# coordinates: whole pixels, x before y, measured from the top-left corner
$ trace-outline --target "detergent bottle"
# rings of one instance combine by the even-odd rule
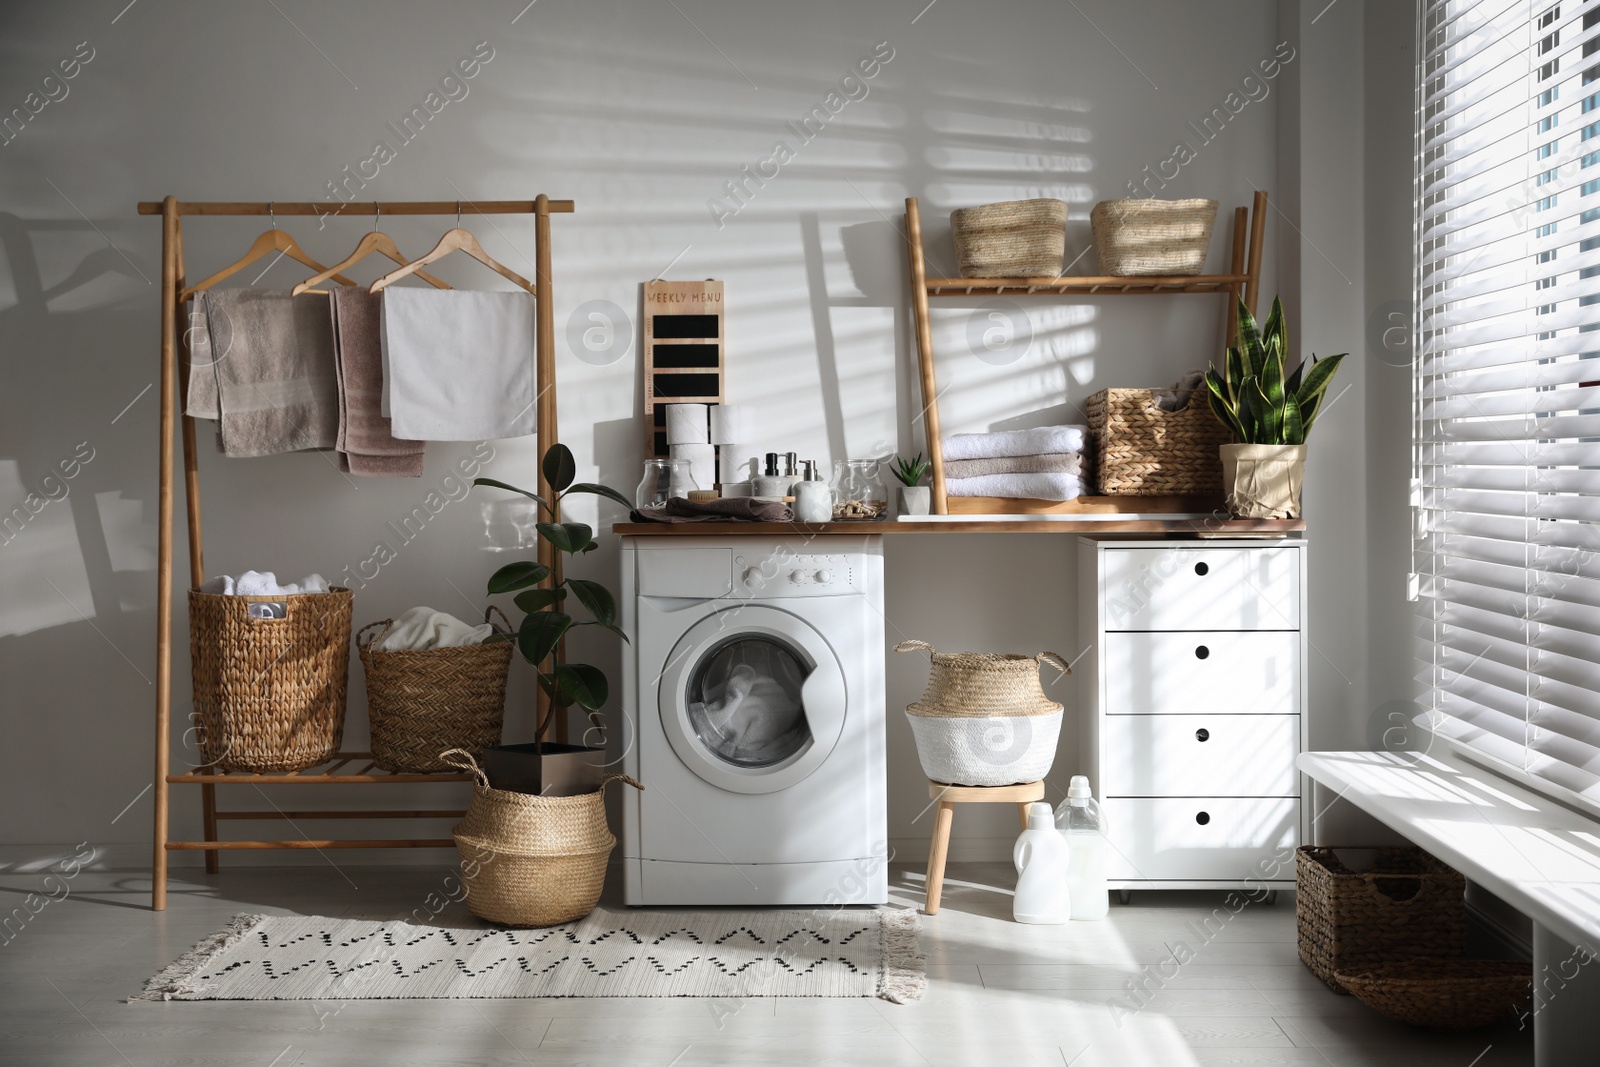
[[[1055,831],[1049,804],[1037,801],[1029,807],[1028,827],[1020,836],[1014,848],[1013,856],[1018,875],[1013,907],[1014,920],[1031,924],[1063,924],[1072,917],[1068,886],[1069,859],[1067,837]]]
[[[1075,920],[1091,920],[1105,917],[1109,909],[1107,878],[1109,843],[1106,835],[1107,825],[1102,809],[1093,798],[1087,776],[1075,775],[1070,781],[1067,799],[1055,813],[1055,825],[1060,837],[1067,843],[1069,856],[1067,882],[1072,903],[1071,918]]]

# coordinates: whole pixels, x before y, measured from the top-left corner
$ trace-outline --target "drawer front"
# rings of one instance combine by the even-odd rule
[[[1117,880],[1210,880],[1234,882],[1263,878],[1263,872],[1286,871],[1293,877],[1292,851],[1298,844],[1299,799],[1196,798],[1111,798],[1104,802],[1112,846],[1108,877]],[[1275,866],[1265,860],[1290,853],[1288,860]]]
[[[1239,797],[1291,797],[1299,795],[1299,777],[1295,763],[1299,750],[1299,715],[1123,715],[1102,719],[1100,787],[1108,794],[1138,797],[1199,797],[1223,795]]]
[[[1103,624],[1104,630],[1296,630],[1300,628],[1299,547],[1241,548],[1182,548],[1110,548],[1103,550],[1104,591]]]
[[[1249,714],[1294,715],[1300,713],[1300,634],[1292,632],[1179,632],[1171,633],[1110,633],[1105,636],[1102,667],[1105,715],[1150,714]]]

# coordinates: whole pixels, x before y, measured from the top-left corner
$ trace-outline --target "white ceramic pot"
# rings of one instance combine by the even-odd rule
[[[926,486],[901,486],[899,489],[900,515],[929,515],[931,506],[931,489]]]
[[[907,714],[925,775],[931,780],[947,784],[969,786],[997,786],[1036,781],[1047,775],[1053,763],[1063,714],[1062,710],[1048,715],[950,718]]]
[[[1300,517],[1306,445],[1225,444],[1220,446],[1224,490],[1229,511],[1233,517],[1251,519],[1295,519]]]

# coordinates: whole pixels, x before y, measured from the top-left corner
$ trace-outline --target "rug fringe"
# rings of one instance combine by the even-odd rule
[[[239,914],[220,930],[204,938],[180,958],[148,980],[143,992],[128,998],[129,1003],[140,1001],[167,1001],[179,996],[194,994],[193,982],[215,956],[246,936],[268,916],[261,914]]]
[[[882,926],[881,938],[882,964],[879,975],[877,997],[900,1005],[922,1000],[927,986],[925,958],[920,951],[920,917],[914,909],[886,909],[880,911]]]

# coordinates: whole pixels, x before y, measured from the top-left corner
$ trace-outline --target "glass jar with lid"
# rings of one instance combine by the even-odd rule
[[[835,468],[833,520],[838,521],[865,520],[881,520],[887,513],[887,494],[879,474],[879,463],[875,460],[856,460],[839,462]]]
[[[640,510],[660,509],[671,498],[687,498],[690,490],[700,488],[692,478],[689,461],[667,457],[645,459],[643,477],[636,491],[635,498],[636,508]]]

